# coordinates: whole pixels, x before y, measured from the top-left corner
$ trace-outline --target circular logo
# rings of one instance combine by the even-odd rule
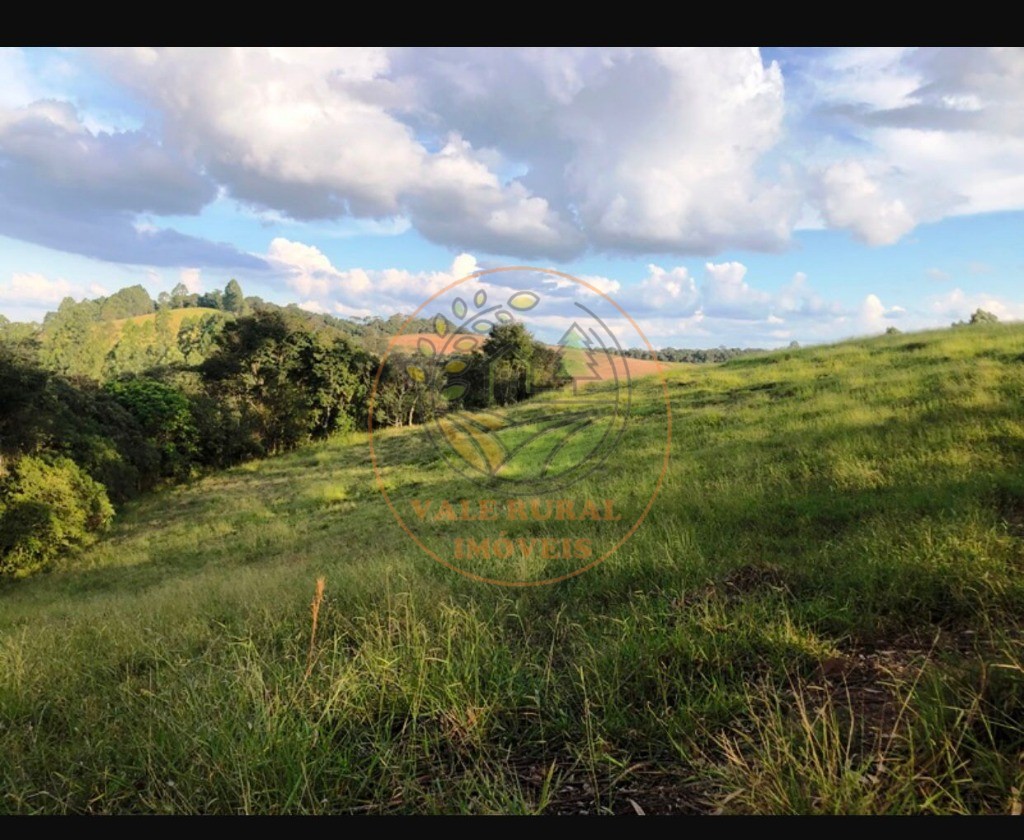
[[[510,586],[540,585],[564,580],[602,563],[636,531],[652,507],[667,467],[671,432],[670,408],[660,366],[629,349],[654,350],[630,315],[595,284],[552,269],[516,266],[480,270],[434,291],[390,341],[375,378],[370,401],[370,448],[377,484],[398,523],[428,557],[473,579]],[[642,463],[623,459],[622,447],[641,446],[648,452],[653,442],[659,456]]]

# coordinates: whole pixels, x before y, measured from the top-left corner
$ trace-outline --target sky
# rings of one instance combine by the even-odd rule
[[[512,265],[548,266],[587,280],[625,307],[655,347],[776,346],[946,325],[984,307],[1004,320],[1024,318],[1024,48],[709,49],[487,48],[475,49],[0,49],[0,313],[13,320],[38,320],[65,297],[96,297],[139,282],[155,295],[183,281],[194,292],[222,287],[234,276],[249,295],[342,316],[412,312],[434,290],[477,269]]]

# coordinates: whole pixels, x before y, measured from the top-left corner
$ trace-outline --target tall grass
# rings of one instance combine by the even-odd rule
[[[421,555],[395,523],[376,489],[365,436],[354,434],[158,493],[123,512],[111,535],[53,573],[0,590],[0,810],[22,813],[435,813],[722,812],[1009,813],[1021,806],[1024,715],[1024,548],[1024,327],[998,325],[875,339],[739,359],[717,368],[674,366],[667,377],[673,412],[673,456],[660,499],[643,527],[609,562],[554,587],[514,592],[467,581]],[[407,429],[386,432],[379,444],[391,460],[385,480],[399,502],[449,487],[445,466]],[[611,496],[628,498],[661,456],[657,424],[637,421],[594,481]],[[637,415],[654,417],[662,386],[644,379],[633,394]],[[532,534],[555,533],[556,523],[531,523]]]

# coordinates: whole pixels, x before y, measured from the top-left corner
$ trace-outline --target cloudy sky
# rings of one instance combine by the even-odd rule
[[[523,264],[554,267],[601,285],[626,307],[658,346],[768,346],[946,324],[982,306],[1005,318],[1024,318],[1024,49],[882,49],[797,50],[505,49],[0,50],[0,312],[13,319],[38,318],[68,294],[79,299],[140,282],[154,294],[183,281],[194,290],[217,288],[237,276],[248,294],[342,315],[412,311],[432,289],[479,267]]]

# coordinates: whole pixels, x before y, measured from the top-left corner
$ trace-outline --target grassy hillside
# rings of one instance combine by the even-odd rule
[[[715,368],[673,366],[667,376],[673,414],[673,459],[662,494],[644,527],[606,564],[560,585],[515,591],[467,581],[423,557],[397,527],[375,487],[364,434],[246,466],[147,499],[123,513],[112,535],[58,572],[0,590],[0,809],[8,811],[325,812],[1002,812],[1019,809],[1024,782],[1024,326],[980,326],[747,357]],[[408,462],[388,479],[398,500],[444,482],[447,475],[407,428],[386,432],[380,445]],[[610,493],[627,493],[638,475],[659,469],[656,431],[636,422],[597,481]],[[311,656],[310,600],[319,575],[327,582]],[[662,397],[658,382],[644,379],[634,397],[639,408]]]
[[[198,320],[207,315],[219,315],[225,317],[232,317],[231,313],[226,313],[221,310],[204,307],[191,307],[169,310],[169,325],[176,332],[180,329],[181,325],[187,321]],[[147,314],[105,322],[109,325],[109,330],[112,340],[112,345],[119,338],[126,324],[131,323],[140,326],[156,319],[156,312]]]
[[[156,341],[155,329],[157,312],[137,316],[109,321],[98,322],[94,328],[101,337],[97,340],[101,343],[104,354],[116,346],[123,336],[125,327],[130,323],[139,328],[148,328],[152,333],[145,333],[148,341]],[[172,336],[176,337],[183,324],[201,320],[204,316],[213,315],[226,319],[234,316],[229,313],[210,308],[198,307],[168,310],[167,315],[167,329]]]

